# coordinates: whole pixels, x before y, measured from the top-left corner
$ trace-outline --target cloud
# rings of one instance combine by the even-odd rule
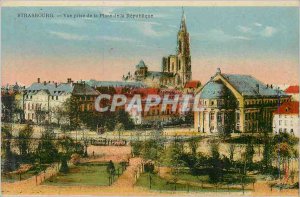
[[[266,37],[270,37],[274,35],[277,31],[277,29],[273,27],[269,26],[267,26],[260,32],[261,36]]]
[[[224,32],[223,30],[219,29],[213,29],[204,34],[203,33],[194,35],[197,38],[201,40],[206,40],[221,42],[226,42],[236,40],[245,40],[243,41],[251,40],[251,38],[246,36],[235,35],[231,35]]]
[[[175,27],[167,28],[161,24],[161,23],[150,21],[145,21],[127,20],[110,20],[110,22],[119,23],[130,23],[128,24],[142,33],[146,36],[151,37],[161,37],[169,35],[173,30],[170,29],[175,29],[173,28]],[[157,30],[157,27],[164,29],[164,30]]]
[[[274,34],[278,32],[278,31],[275,27],[269,26],[264,26],[263,24],[255,22],[256,23],[253,23],[251,27],[244,26],[238,25],[240,26],[237,26],[238,31],[242,32],[242,33],[254,36],[266,37],[270,37],[274,35]]]
[[[263,25],[260,23],[255,22],[254,25],[254,26],[261,27]]]
[[[116,37],[110,36],[97,36],[96,39],[101,40],[111,41],[120,42],[136,42],[136,40],[129,38]]]
[[[241,25],[237,26],[238,31],[245,33],[249,32],[253,29],[252,28],[244,26],[239,26]]]
[[[87,40],[88,38],[89,37],[85,36],[74,34],[64,32],[50,31],[49,33],[55,36],[65,40],[73,40],[78,41]]]

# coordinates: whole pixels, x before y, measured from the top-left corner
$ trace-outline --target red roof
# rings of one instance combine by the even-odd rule
[[[200,81],[199,81],[193,80],[195,81],[190,81],[185,84],[185,88],[196,88],[200,85]]]
[[[294,94],[299,93],[299,86],[297,85],[293,86],[289,86],[285,91],[285,93],[290,93]]]
[[[282,104],[279,108],[280,109],[275,110],[274,113],[275,114],[299,114],[299,102],[297,101],[290,101],[292,102],[287,102]]]

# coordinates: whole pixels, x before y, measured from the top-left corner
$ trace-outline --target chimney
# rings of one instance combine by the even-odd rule
[[[256,84],[257,92],[258,94],[259,92],[259,84]]]
[[[55,84],[56,89],[58,85],[56,81]]]
[[[270,85],[271,89],[273,89],[273,85],[272,84]]]
[[[37,82],[40,83],[40,78],[37,78]]]
[[[71,83],[72,79],[71,81],[71,78],[68,78],[67,81],[67,83]]]
[[[44,85],[46,85],[46,81],[44,81]]]

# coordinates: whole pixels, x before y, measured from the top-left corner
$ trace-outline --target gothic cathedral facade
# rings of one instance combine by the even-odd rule
[[[174,86],[179,87],[184,87],[185,84],[190,81],[192,76],[191,65],[190,44],[190,39],[188,31],[187,32],[186,19],[184,13],[183,13],[182,17],[179,31],[177,37],[177,54],[175,55],[170,55],[167,57],[163,57],[162,62],[162,72],[171,73],[173,76],[175,80],[174,81]]]
[[[184,88],[185,84],[191,80],[192,76],[191,64],[190,45],[190,39],[186,24],[186,17],[183,11],[180,26],[177,36],[177,51],[176,55],[171,55],[162,58],[162,66],[161,71],[150,71],[144,61],[142,60],[137,64],[135,70],[134,74],[129,73],[125,76],[123,76],[123,80],[128,81],[132,81],[143,82],[146,86],[151,87],[163,87],[167,88],[169,87],[181,89]]]

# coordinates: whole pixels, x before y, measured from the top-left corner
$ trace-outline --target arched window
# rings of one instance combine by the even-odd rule
[[[181,60],[179,60],[178,63],[179,63],[178,70],[181,70]]]

